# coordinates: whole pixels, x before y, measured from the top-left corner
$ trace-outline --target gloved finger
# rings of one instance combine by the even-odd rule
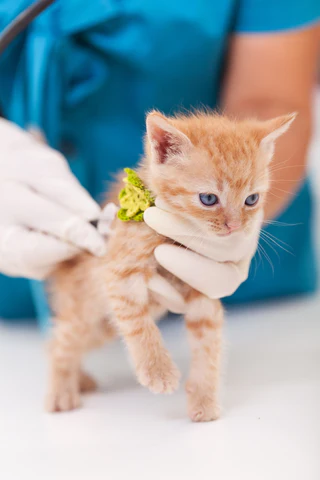
[[[74,256],[81,251],[71,245],[50,236],[37,232],[26,229],[20,226],[0,226],[0,270],[4,273],[13,276],[21,276],[41,280],[45,278],[50,274],[57,264]]]
[[[16,124],[4,118],[0,117],[0,134],[1,146],[6,148],[13,149],[17,147],[17,145],[21,145],[25,146],[33,142],[32,135],[30,135],[24,130]]]
[[[7,213],[8,221],[3,223],[11,224],[12,223],[30,228],[30,229],[49,234],[59,239],[72,244],[76,247],[82,249],[87,250],[95,255],[100,256],[104,254],[106,250],[106,245],[104,240],[95,228],[83,219],[61,206],[20,184],[8,183],[1,185],[0,198],[0,204],[7,205]]]
[[[187,237],[192,232],[190,222],[176,215],[163,210],[157,207],[149,207],[144,213],[144,220],[147,224],[147,225],[158,233],[166,237],[172,238],[174,240],[180,241],[183,237]]]
[[[97,227],[100,234],[106,236],[107,236],[113,233],[111,227],[114,220],[119,209],[114,203],[107,203],[109,204],[105,205],[101,212],[98,223]]]
[[[223,256],[228,254],[230,257],[230,248],[226,242],[220,241],[223,239],[215,238],[215,242],[212,242],[208,237],[189,221],[177,215],[165,211],[156,207],[149,207],[144,214],[144,219],[148,226],[163,236],[170,238],[194,251],[210,258],[221,257],[221,260],[224,260]]]
[[[16,125],[9,122],[5,121],[5,128],[3,123],[0,118],[0,137],[2,153],[6,153],[7,157],[13,159],[10,163],[5,156],[0,159],[0,167],[4,167],[5,178],[12,179],[18,179],[23,182],[36,178],[41,179],[48,177],[61,178],[69,175],[73,176],[66,160],[61,153],[44,144],[40,143],[31,135]]]
[[[239,286],[245,278],[234,263],[222,263],[209,259],[189,250],[172,245],[164,244],[157,247],[154,253],[156,259],[160,265],[196,290],[201,292],[210,298],[216,299],[231,295]]]
[[[75,214],[84,219],[89,221],[94,220],[99,218],[101,211],[100,207],[72,174],[68,174],[63,177],[34,178],[27,183],[44,197],[49,199],[71,211]]]
[[[250,251],[252,256],[256,248],[258,235],[249,237],[243,232],[236,232],[227,237],[210,236],[202,231],[189,221],[177,215],[168,212],[156,207],[149,207],[144,214],[144,220],[149,226],[158,233],[175,241],[204,256],[221,262],[230,261],[238,262],[242,258]]]
[[[186,307],[184,299],[180,293],[163,277],[159,275],[155,275],[148,281],[148,288],[154,293],[161,304],[171,312],[181,314],[185,313]]]
[[[8,155],[14,156],[14,161],[8,162],[6,159],[4,175],[6,179],[17,180],[27,184],[43,195],[71,210],[78,215],[88,220],[97,219],[101,210],[98,205],[81,185],[71,171],[65,158],[58,152],[36,138],[34,134],[26,132],[16,125],[6,120],[0,119],[0,132],[1,146],[3,150],[8,152]],[[1,171],[1,159],[0,161],[0,173]]]
[[[106,221],[112,222],[114,219],[119,209],[113,202],[109,202],[102,208],[100,216],[100,219]]]

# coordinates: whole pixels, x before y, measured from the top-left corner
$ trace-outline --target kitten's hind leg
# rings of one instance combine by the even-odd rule
[[[81,372],[81,359],[87,348],[89,340],[89,327],[82,322],[75,320],[63,320],[58,319],[54,328],[53,336],[50,346],[50,372],[49,389],[46,400],[46,410],[50,412],[65,411],[71,410],[79,407],[81,403],[80,398],[80,390],[88,390],[89,387],[93,387],[92,380]]]
[[[221,342],[223,317],[223,309],[219,300],[211,300],[198,292],[192,290],[187,301],[187,313],[185,319],[190,344],[192,352],[191,371],[186,387],[188,403],[188,413],[191,420],[196,422],[216,420],[219,416],[220,412],[218,401],[218,391],[220,372]]]

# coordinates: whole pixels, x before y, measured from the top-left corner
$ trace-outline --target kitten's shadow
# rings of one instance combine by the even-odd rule
[[[117,376],[114,375],[111,377],[106,378],[99,382],[98,391],[102,393],[107,394],[111,392],[115,393],[132,391],[142,387],[137,382],[134,377],[134,373],[133,373],[128,366],[128,372],[124,373],[124,372]]]

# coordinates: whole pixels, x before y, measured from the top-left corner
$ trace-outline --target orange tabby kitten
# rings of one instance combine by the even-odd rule
[[[52,303],[55,319],[50,352],[51,368],[50,385],[47,401],[47,409],[52,412],[69,410],[80,406],[80,392],[92,390],[96,382],[81,370],[81,360],[85,352],[120,335],[124,338],[139,382],[155,393],[171,393],[178,387],[179,373],[163,343],[156,321],[166,312],[160,301],[148,289],[148,282],[158,274],[170,279],[183,296],[186,303],[185,321],[192,352],[191,372],[187,383],[188,411],[192,421],[209,421],[219,417],[218,392],[223,312],[220,300],[212,300],[173,277],[157,265],[153,253],[156,246],[170,240],[157,234],[143,222],[124,222],[114,219],[114,233],[108,240],[108,252],[104,258],[97,258],[85,253],[60,265],[51,278]],[[294,117],[290,115],[263,122],[254,120],[234,121],[222,116],[202,113],[167,118],[156,112],[148,114],[144,157],[138,172],[145,185],[175,213],[193,220],[199,229],[213,236],[226,233],[226,216],[231,210],[244,231],[260,230],[265,197],[269,184],[268,165],[272,157],[275,139],[287,130]],[[214,196],[221,200],[218,205],[211,203]],[[116,187],[116,193],[123,187],[120,181]],[[250,204],[244,204],[247,196],[251,196]]]

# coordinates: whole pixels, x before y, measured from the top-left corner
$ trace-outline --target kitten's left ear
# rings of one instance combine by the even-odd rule
[[[264,122],[264,129],[263,127],[264,135],[260,143],[260,147],[263,152],[268,155],[270,161],[273,155],[275,147],[275,141],[288,130],[290,126],[298,114],[295,112],[290,114],[282,116],[277,117],[268,121]]]
[[[172,158],[180,155],[180,156],[190,151],[192,144],[189,138],[183,133],[171,124],[169,120],[163,115],[157,112],[151,112],[147,117],[146,121],[147,131],[147,135],[151,148],[151,153],[152,157],[157,163],[164,164]]]

